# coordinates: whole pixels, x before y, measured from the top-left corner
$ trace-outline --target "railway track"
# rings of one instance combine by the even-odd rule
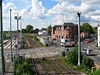
[[[11,44],[9,40],[4,47],[4,49],[10,49],[10,46]],[[14,46],[16,42],[14,39],[12,42],[12,45],[14,48],[13,44]]]
[[[28,37],[24,37],[24,41],[25,41],[29,49],[30,48],[37,48],[41,46],[35,41]]]
[[[49,64],[45,62],[42,61],[44,60],[40,58],[37,58],[33,60],[35,60],[35,63],[34,63],[37,74],[38,75],[82,75],[80,73],[76,73],[72,71],[74,70],[71,70],[64,65],[58,61],[52,60],[47,60],[48,58],[43,59],[49,62],[51,62]]]

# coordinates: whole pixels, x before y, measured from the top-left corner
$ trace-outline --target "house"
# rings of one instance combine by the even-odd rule
[[[62,25],[55,25],[52,29],[52,39],[59,40],[64,39],[68,40],[66,39],[70,40],[69,39],[73,41],[76,41],[77,39],[78,30],[78,26],[72,23],[65,23]]]
[[[38,38],[43,45],[45,46],[49,46],[50,45],[50,41],[49,36],[38,36]]]
[[[94,34],[92,34],[89,32],[81,32],[80,37],[82,39],[90,38],[94,37]]]
[[[42,36],[48,35],[48,31],[46,30],[40,30],[38,33],[38,35],[44,35]]]
[[[98,47],[100,47],[100,26],[98,26],[98,33],[97,31],[98,35],[97,37],[98,39]]]

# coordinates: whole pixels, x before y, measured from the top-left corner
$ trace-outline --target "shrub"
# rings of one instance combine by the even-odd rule
[[[78,59],[78,54],[77,49],[78,51],[77,47],[76,47],[72,49],[72,52],[71,50],[67,56],[68,61],[70,64],[77,65]]]
[[[90,75],[100,75],[100,69],[97,70]]]
[[[94,65],[94,64],[93,60],[88,57],[85,56],[82,61],[82,64],[85,68],[90,69],[95,66]]]

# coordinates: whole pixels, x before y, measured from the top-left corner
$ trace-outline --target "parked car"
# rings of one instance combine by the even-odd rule
[[[70,41],[70,46],[76,46],[77,44],[77,42],[75,41],[71,42]]]
[[[94,39],[85,39],[84,42],[89,43],[94,41]]]
[[[84,54],[88,55],[92,55],[93,54],[93,50],[89,49],[83,49],[80,51]]]

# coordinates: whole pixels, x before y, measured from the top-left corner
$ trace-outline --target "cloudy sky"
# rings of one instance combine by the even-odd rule
[[[22,19],[21,23],[24,29],[28,24],[34,25],[32,26],[35,28],[39,28],[46,27],[50,25],[59,25],[64,23],[65,22],[71,22],[76,23],[78,22],[78,18],[76,14],[77,11],[80,11],[81,13],[81,23],[88,22],[92,24],[94,26],[95,26],[99,23],[100,19],[100,0],[3,0],[3,24],[4,30],[9,30],[9,10],[12,9],[12,24],[13,30],[16,30],[16,20],[14,19],[14,15],[15,17],[18,12],[21,17],[22,15]]]

